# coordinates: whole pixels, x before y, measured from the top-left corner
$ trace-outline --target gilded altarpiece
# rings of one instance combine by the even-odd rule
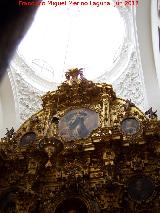
[[[13,129],[7,130],[6,137],[1,139],[0,144],[0,212],[33,213],[112,213],[156,213],[160,212],[160,164],[159,158],[160,154],[160,121],[158,121],[156,113],[149,109],[145,114],[141,111],[129,100],[124,100],[116,97],[111,85],[104,83],[94,83],[85,79],[83,75],[83,70],[77,68],[69,70],[66,74],[66,81],[53,92],[49,92],[42,97],[43,109],[33,115],[15,132]]]

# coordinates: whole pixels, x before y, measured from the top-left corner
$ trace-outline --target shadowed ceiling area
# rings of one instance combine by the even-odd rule
[[[24,36],[27,30],[30,26],[37,8],[38,7],[20,7],[18,4],[18,0],[11,0],[13,1],[7,0],[5,0],[0,2],[0,29],[1,27],[0,35],[0,80],[4,74],[7,67],[13,55],[16,48],[20,41]],[[39,2],[39,0],[34,1]]]

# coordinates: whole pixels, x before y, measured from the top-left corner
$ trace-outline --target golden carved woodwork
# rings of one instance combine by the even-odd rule
[[[145,114],[132,103],[131,100],[125,100],[116,97],[111,85],[103,83],[94,83],[85,79],[83,75],[83,69],[70,69],[66,74],[66,80],[56,91],[50,92],[42,97],[42,110],[33,115],[15,132],[13,129],[7,130],[6,137],[2,138],[0,142],[0,212],[18,212],[61,213],[77,212],[82,213],[100,213],[106,212],[125,213],[160,212],[160,122],[157,118],[156,113],[151,109]]]

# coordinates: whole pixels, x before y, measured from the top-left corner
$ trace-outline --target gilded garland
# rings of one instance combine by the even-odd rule
[[[43,104],[42,110],[31,116],[15,133],[13,129],[7,130],[6,137],[1,139],[0,144],[0,212],[15,212],[20,213],[24,212],[39,213],[91,213],[116,212],[116,213],[149,212],[160,213],[160,123],[157,119],[156,112],[153,112],[152,108],[145,113],[141,112],[130,100],[124,100],[116,97],[111,85],[105,84],[94,83],[85,79],[83,75],[83,70],[75,68],[70,70],[66,73],[66,81],[59,87],[57,91],[49,92],[42,97]]]

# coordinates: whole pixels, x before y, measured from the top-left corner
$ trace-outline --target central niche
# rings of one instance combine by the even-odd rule
[[[81,199],[77,198],[68,198],[70,199],[66,199],[59,204],[55,211],[55,213],[88,213],[87,207],[86,205]]]

